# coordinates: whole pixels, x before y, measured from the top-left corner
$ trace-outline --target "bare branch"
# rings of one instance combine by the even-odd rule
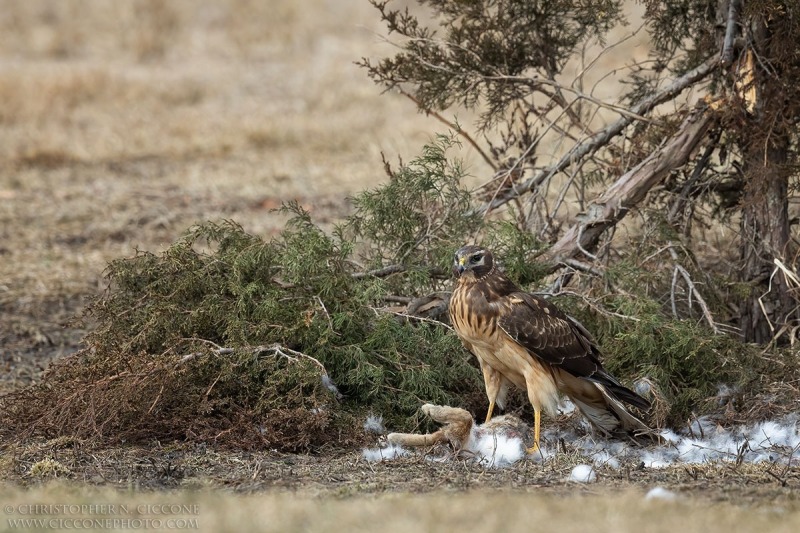
[[[567,295],[581,299],[587,307],[605,316],[614,317],[635,322],[641,322],[640,318],[611,311],[606,308],[593,299],[584,294],[568,290],[564,290],[559,287],[548,287],[544,290],[536,291],[531,294],[547,298],[556,296]]]
[[[313,357],[298,351],[288,348],[278,343],[274,343],[267,346],[260,346],[252,348],[255,355],[270,351],[277,356],[284,358],[291,362],[296,362],[300,359],[304,359],[309,361],[316,365],[320,370],[323,376],[328,376],[328,372],[324,366],[320,361]]]
[[[636,119],[631,116],[622,116],[616,121],[583,142],[578,144],[554,164],[540,171],[517,187],[505,191],[479,208],[478,212],[483,214],[505,204],[515,198],[533,190],[548,178],[582,160],[610,142],[612,138],[619,134]],[[714,55],[702,64],[675,80],[669,85],[630,108],[630,112],[636,116],[643,116],[657,106],[674,98],[686,88],[702,80],[717,68],[719,61],[719,55]]]
[[[706,320],[714,333],[719,334],[720,332],[706,303],[693,282],[689,273],[679,262],[678,254],[675,250],[675,246],[672,242],[668,242],[668,248],[669,252],[674,262],[674,268],[671,289],[671,301],[673,314],[677,319],[678,317],[675,295],[678,273],[683,278],[687,285],[688,291],[687,295],[690,308],[692,304],[691,300],[693,295],[701,309]]]
[[[391,310],[390,309],[371,307],[372,310],[376,313],[386,313],[394,315],[399,317],[417,321],[429,323],[437,326],[441,326],[451,330],[453,329],[452,326],[441,321],[425,317]]]
[[[532,87],[540,85],[546,85],[551,86],[561,91],[569,92],[575,95],[576,99],[589,101],[599,107],[606,108],[631,119],[646,122],[655,123],[655,121],[630,110],[625,107],[607,102],[576,89],[562,84],[554,80],[543,78],[532,78],[505,76],[488,76],[484,79],[503,81],[514,81],[523,83]],[[572,104],[562,97],[556,101],[564,109],[570,108]],[[576,121],[576,126],[583,127],[583,124]]]
[[[251,351],[255,356],[265,352],[272,352],[275,356],[279,356],[286,359],[291,362],[296,362],[300,359],[305,359],[316,365],[320,369],[322,376],[328,376],[328,372],[324,366],[320,361],[313,357],[303,353],[284,346],[279,343],[275,343],[268,345],[253,346],[238,348],[242,351]],[[235,352],[235,349],[220,346],[212,341],[200,338],[186,338],[185,341],[201,342],[211,346],[210,352],[216,355],[228,355]],[[194,352],[185,355],[177,362],[176,366],[184,364],[201,355],[209,352]]]
[[[718,132],[716,135],[713,135],[713,142],[709,143],[694,169],[692,174],[683,187],[679,196],[671,208],[667,217],[667,221],[672,224],[685,203],[692,188],[699,179],[705,169],[712,154],[716,148],[720,135]]]
[[[568,258],[576,257],[582,252],[594,250],[602,234],[618,222],[645,197],[647,193],[673,169],[684,165],[703,138],[714,120],[712,113],[703,105],[694,110],[684,121],[676,134],[666,142],[661,149],[653,153],[621,177],[601,195],[587,206],[586,212],[578,220],[541,258],[554,270]]]
[[[687,285],[688,289],[689,298],[694,295],[702,311],[705,318],[712,330],[716,335],[719,331],[707,305],[695,286],[688,271],[681,265],[676,262],[675,267],[676,273],[680,273]],[[674,302],[673,298],[673,309],[675,312]]]
[[[720,65],[723,67],[729,67],[732,63],[736,30],[736,26],[741,0],[729,0],[728,12],[727,16],[726,29],[723,46],[720,58]]]

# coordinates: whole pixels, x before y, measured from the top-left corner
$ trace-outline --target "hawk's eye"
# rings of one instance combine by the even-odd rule
[[[482,256],[479,254],[475,254],[470,258],[470,262],[473,263],[477,263],[481,260]]]

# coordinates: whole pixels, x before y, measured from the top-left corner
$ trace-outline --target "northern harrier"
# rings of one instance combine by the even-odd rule
[[[651,407],[649,402],[621,384],[602,367],[599,351],[590,333],[578,322],[547,301],[521,290],[498,269],[490,251],[476,246],[465,246],[455,253],[454,270],[457,281],[449,306],[452,325],[466,348],[477,357],[483,374],[489,405],[486,421],[490,420],[495,406],[504,407],[507,392],[511,384],[526,390],[535,413],[534,444],[527,452],[532,453],[539,449],[541,410],[553,417],[557,414],[560,392],[569,397],[590,423],[604,434],[609,435],[622,431],[635,434],[652,432],[645,424],[625,409],[623,402],[644,409]]]

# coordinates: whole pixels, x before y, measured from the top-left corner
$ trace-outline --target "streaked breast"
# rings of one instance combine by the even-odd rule
[[[454,291],[451,299],[449,311],[452,324],[457,334],[464,339],[473,344],[490,345],[498,331],[497,316],[491,310],[483,295],[476,291],[471,291],[469,286],[459,284]]]

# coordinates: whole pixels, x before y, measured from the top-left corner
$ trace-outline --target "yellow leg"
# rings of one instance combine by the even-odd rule
[[[534,444],[529,448],[527,448],[526,453],[531,454],[538,452],[540,448],[539,444],[540,440],[540,429],[541,415],[539,409],[534,408]]]
[[[500,373],[483,363],[483,361],[479,359],[485,383],[487,398],[489,399],[490,403],[486,418],[485,423],[489,422],[492,416],[495,403],[502,386],[502,377]]]
[[[494,399],[490,401],[490,404],[488,409],[486,418],[485,423],[488,423],[491,419],[495,403]]]

